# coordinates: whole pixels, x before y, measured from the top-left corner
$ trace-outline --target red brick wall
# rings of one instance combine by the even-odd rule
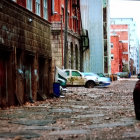
[[[111,29],[128,29],[128,25],[111,25]]]
[[[17,0],[16,3],[21,6],[25,8],[27,8],[27,1],[25,0]],[[50,16],[51,18],[51,2],[52,1],[48,0],[48,21],[51,21]],[[45,1],[41,0],[40,1],[40,17],[44,18],[43,17],[44,13],[43,12],[43,7],[44,9],[43,2]],[[36,13],[36,9],[35,0],[32,0],[32,5],[33,9],[32,12],[35,13]],[[56,1],[57,3],[60,1]]]
[[[26,0],[17,0],[17,3],[22,6],[26,8]]]
[[[120,45],[122,46],[122,54],[121,52],[122,56],[120,56],[120,60],[121,58],[123,62],[124,59],[126,63],[127,62],[128,64],[129,59],[128,55],[129,51],[128,46],[129,48],[128,44],[129,40],[128,36],[129,34],[128,30],[129,32],[128,27],[128,25],[111,25],[111,33],[117,35],[119,37],[119,41],[121,41]],[[121,67],[120,65],[120,69],[121,71]]]
[[[111,48],[111,54],[114,54],[114,58],[115,59],[111,60],[111,73],[114,73],[119,72],[119,37],[117,36],[111,36],[111,43],[113,43],[113,48]]]
[[[81,10],[76,10],[77,14],[76,15],[75,10],[72,6],[74,1],[70,0],[68,2],[68,28],[71,29],[76,32],[80,31],[81,25],[80,27],[81,23],[80,13],[79,11]],[[54,4],[54,10],[57,14],[52,15],[51,17],[51,21],[54,22],[59,21],[57,22],[61,21],[61,16],[59,15],[62,15],[62,7],[64,8],[63,23],[65,23],[65,1],[63,0],[59,1],[54,1],[55,3],[54,2],[55,6]],[[73,16],[77,16],[78,20],[77,21],[74,17],[73,19]],[[77,3],[77,1],[74,2]]]

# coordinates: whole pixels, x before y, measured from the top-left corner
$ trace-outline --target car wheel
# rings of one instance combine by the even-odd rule
[[[86,87],[89,88],[94,88],[95,84],[93,81],[89,81],[86,83]]]

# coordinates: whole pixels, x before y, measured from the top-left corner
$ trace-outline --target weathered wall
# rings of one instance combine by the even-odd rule
[[[0,28],[1,30],[0,35],[1,43],[6,46],[14,47],[19,48],[26,49],[35,53],[36,52],[42,53],[48,57],[51,56],[50,34],[50,28],[49,24],[45,21],[29,12],[27,12],[24,8],[20,7],[13,3],[5,2],[2,0],[1,0],[0,5]],[[32,22],[29,22],[29,19],[32,19]]]
[[[86,64],[84,64],[84,70],[97,73],[104,73],[104,42],[103,25],[103,1],[101,0],[81,0],[81,15],[83,28],[88,30],[89,40],[89,57],[87,57],[85,58],[87,59],[83,61],[86,62]],[[86,53],[83,55],[87,55],[87,51],[83,53]],[[89,61],[89,65],[87,65],[87,64],[87,61]],[[87,60],[88,58],[90,59],[88,60]],[[107,38],[107,33],[106,36]]]
[[[53,65],[62,68],[64,67],[64,62],[67,61],[66,64],[67,64],[67,68],[77,69],[80,70],[81,68],[82,63],[81,62],[81,56],[80,51],[81,53],[80,42],[80,37],[81,21],[79,9],[79,4],[77,0],[69,0],[68,5],[68,16],[67,35],[67,41],[68,47],[65,53],[64,54],[65,48],[65,7],[65,1],[63,0],[59,1],[55,1],[54,4],[54,13],[51,17],[52,26],[51,31],[52,31],[51,38],[52,49]],[[66,58],[65,56],[66,54]],[[77,18],[74,18],[75,17]]]
[[[6,96],[12,95],[13,100],[17,95],[17,99],[20,95],[20,91],[23,95],[29,88],[31,93],[25,93],[30,95],[35,101],[37,99],[38,85],[39,81],[37,80],[39,79],[38,75],[39,67],[38,68],[39,63],[38,58],[40,57],[45,59],[45,62],[44,67],[46,67],[46,71],[44,71],[43,78],[44,84],[44,90],[46,95],[49,94],[52,90],[49,85],[52,81],[51,74],[51,57],[50,28],[50,24],[46,21],[35,15],[22,7],[19,6],[15,3],[11,1],[0,0],[0,49],[4,50],[6,52],[10,49],[10,53],[8,61],[11,66],[11,71],[7,71],[8,79],[13,78],[12,82],[8,81],[7,87]],[[30,78],[29,78],[24,79],[27,73],[25,72],[29,72]],[[25,80],[27,83],[29,79],[30,87],[28,87],[29,85],[25,85]],[[26,98],[24,94],[21,102],[23,103],[25,98]],[[14,103],[8,99],[7,100],[6,102],[11,102],[10,105]],[[20,90],[19,85],[19,81],[21,82],[20,85],[22,87]],[[10,92],[10,87],[15,88],[11,91]],[[21,70],[22,72],[18,72],[18,70]],[[13,93],[18,91],[15,96],[15,93]],[[9,67],[5,68],[8,70]],[[50,81],[47,80],[50,79]],[[13,92],[12,94],[10,93]]]
[[[51,38],[52,52],[52,56],[54,64],[54,66],[59,66],[57,67],[63,68],[62,62],[62,60],[64,65],[64,31],[62,33],[59,25],[61,24],[57,23],[54,25],[59,26],[52,29]],[[80,36],[77,34],[76,36],[73,32],[69,32],[68,35],[67,39],[68,43],[68,48],[67,52],[68,50],[67,60],[68,62],[67,63],[69,68],[76,69],[80,70],[80,54],[81,56],[80,51]],[[76,59],[76,47],[78,52],[77,55],[78,53],[78,59]],[[63,61],[62,58],[62,51],[63,53]],[[61,40],[61,36],[62,38],[63,40]],[[73,47],[70,46],[72,45]],[[57,27],[57,31],[56,29]]]

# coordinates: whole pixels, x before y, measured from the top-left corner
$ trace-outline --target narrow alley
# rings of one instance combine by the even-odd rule
[[[119,140],[124,139],[135,139],[135,140],[140,138],[140,122],[135,119],[132,93],[137,79],[132,77],[131,79],[121,79],[112,83],[109,87],[103,88],[96,87],[92,89],[88,89],[83,87],[68,87],[67,91],[64,95],[59,98],[47,99],[46,101],[36,102],[33,104],[27,102],[24,106],[16,107],[11,107],[4,110],[0,109],[0,140],[23,140],[27,139],[38,140],[72,140],[70,139],[79,140],[96,140],[115,139]]]

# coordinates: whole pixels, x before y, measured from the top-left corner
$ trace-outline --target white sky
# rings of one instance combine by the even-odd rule
[[[138,36],[140,40],[140,0],[134,0],[136,1],[132,0],[110,0],[110,14],[111,18],[116,17],[131,17],[129,18],[133,17],[136,22],[138,35]]]

